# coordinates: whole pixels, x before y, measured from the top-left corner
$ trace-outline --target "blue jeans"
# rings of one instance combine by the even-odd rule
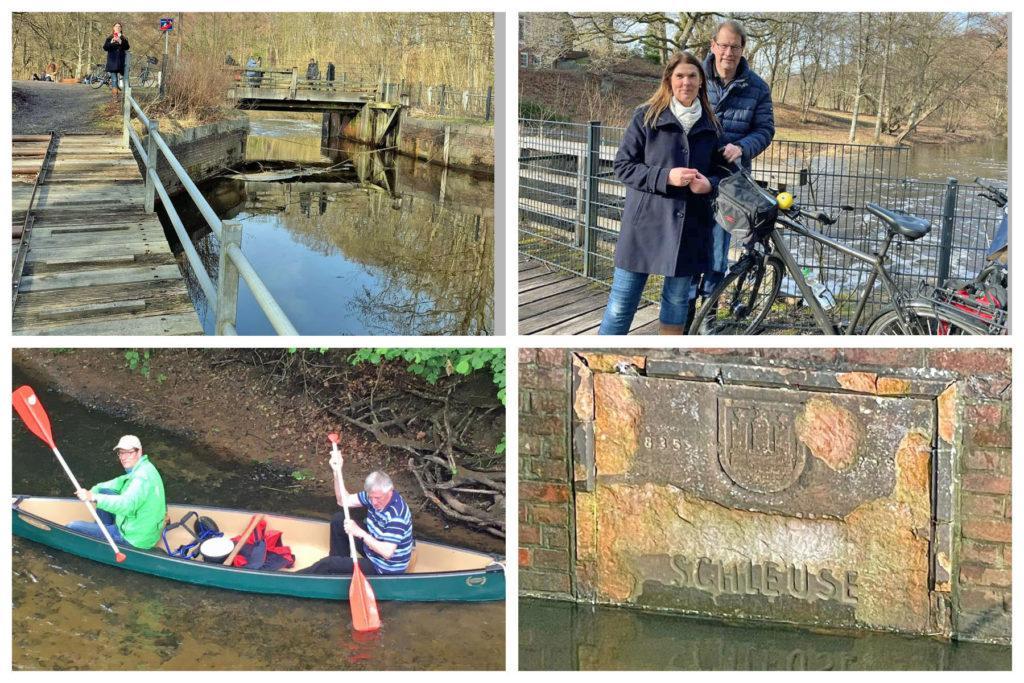
[[[695,280],[691,287],[689,297],[692,302],[699,295],[705,297],[710,295],[723,279],[729,268],[729,249],[732,236],[716,223],[712,228],[713,238],[710,269],[703,275],[703,279],[699,282]]]
[[[123,90],[124,84],[124,75],[120,73],[114,72],[108,72],[110,76],[110,85],[111,89],[119,88]]]
[[[624,335],[628,333],[649,275],[645,273],[637,273],[615,267],[611,292],[599,331],[599,335]],[[685,325],[688,317],[688,294],[695,279],[692,275],[691,276],[665,277],[662,292],[659,318],[662,323],[670,325]]]
[[[86,534],[105,541],[105,537],[102,532],[99,525],[94,522],[88,522],[76,520],[69,523],[67,527],[74,531]],[[127,542],[123,537],[115,524],[105,524],[106,528],[115,544],[126,544]]]
[[[115,543],[121,544],[127,543],[116,526],[116,517],[111,513],[97,508],[96,511],[100,520],[107,529]],[[101,539],[105,540],[99,525],[94,522],[81,521],[77,520],[69,523],[67,528]],[[103,494],[117,494],[117,491],[111,489],[101,488],[97,492]]]

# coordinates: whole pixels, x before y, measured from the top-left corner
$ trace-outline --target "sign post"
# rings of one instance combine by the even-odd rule
[[[169,50],[169,35],[174,26],[174,17],[159,18],[159,30],[164,34],[164,44],[163,57],[161,63],[159,89],[159,96],[163,97],[165,93],[165,83],[167,74],[166,70]]]

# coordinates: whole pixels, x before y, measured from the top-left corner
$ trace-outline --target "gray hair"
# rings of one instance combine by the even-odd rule
[[[741,40],[741,46],[745,47],[747,40],[747,34],[742,23],[734,19],[725,19],[718,24],[713,34],[712,38],[717,41],[717,38],[723,28],[728,28],[739,36]]]
[[[375,491],[385,492],[393,489],[393,484],[392,480],[386,473],[379,471],[373,471],[366,477],[364,485],[364,490],[368,493]]]

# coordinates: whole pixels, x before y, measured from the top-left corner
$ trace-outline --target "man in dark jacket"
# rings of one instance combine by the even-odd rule
[[[710,52],[703,65],[708,81],[708,98],[723,128],[723,156],[727,161],[740,163],[749,170],[752,160],[766,149],[774,138],[775,128],[771,92],[767,83],[751,70],[743,54],[747,39],[745,31],[740,22],[728,19],[719,24],[712,38]],[[714,229],[711,270],[704,277],[701,294],[707,296],[721,280],[728,268],[729,235],[717,224]],[[691,292],[691,306],[695,303],[696,287]]]

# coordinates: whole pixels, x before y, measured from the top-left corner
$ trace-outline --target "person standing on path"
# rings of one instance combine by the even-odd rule
[[[107,53],[106,71],[110,74],[110,83],[112,95],[115,99],[124,86],[126,59],[126,54],[130,48],[130,44],[124,33],[120,22],[116,22],[112,28],[112,34],[106,38],[103,48]]]
[[[770,86],[752,70],[743,54],[748,39],[743,25],[736,20],[726,19],[718,25],[711,40],[710,53],[702,65],[708,80],[707,90],[710,103],[723,129],[722,142],[724,142],[723,156],[727,162],[740,164],[749,171],[753,159],[763,152],[770,144],[775,134],[774,114]],[[701,296],[708,296],[723,278],[729,266],[728,258],[730,235],[717,223],[713,230],[712,262],[699,287]],[[690,297],[691,312],[695,307],[698,287],[696,282],[692,287]]]

